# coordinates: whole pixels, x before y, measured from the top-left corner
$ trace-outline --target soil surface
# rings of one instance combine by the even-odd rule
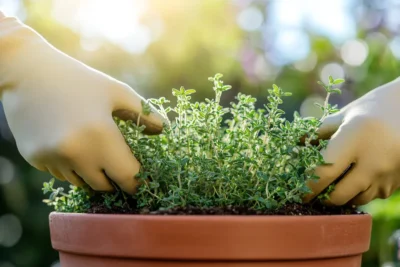
[[[146,209],[140,210],[133,210],[128,207],[114,207],[110,209],[103,204],[99,204],[93,203],[91,208],[89,209],[88,213],[104,214],[132,214],[155,215],[261,215],[285,215],[289,216],[320,215],[339,215],[362,214],[364,213],[359,211],[354,207],[330,207],[319,204],[310,205],[300,204],[289,204],[276,210],[268,210],[262,211],[254,210],[244,207],[234,207],[230,206],[224,207],[202,208],[194,207],[180,207],[167,210],[151,211]]]

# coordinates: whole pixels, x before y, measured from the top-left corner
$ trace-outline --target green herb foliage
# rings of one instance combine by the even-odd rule
[[[307,182],[318,178],[314,173],[316,167],[324,162],[320,150],[326,146],[327,142],[321,140],[317,146],[310,143],[317,138],[317,130],[324,118],[337,110],[328,103],[331,93],[341,93],[335,86],[345,81],[330,77],[328,85],[320,82],[328,94],[325,103],[321,108],[323,112],[322,119],[312,118],[302,118],[296,111],[292,123],[283,117],[284,113],[280,108],[284,98],[292,95],[275,85],[269,91],[268,102],[263,109],[255,109],[256,98],[239,93],[229,108],[220,105],[221,95],[232,87],[223,83],[221,73],[209,78],[215,93],[215,99],[207,99],[203,102],[191,102],[191,96],[196,90],[182,88],[172,90],[173,95],[178,99],[175,107],[167,106],[169,101],[163,97],[149,100],[165,118],[171,117],[172,112],[175,116],[173,121],[168,120],[161,135],[149,136],[143,134],[144,126],[139,126],[140,116],[136,122],[115,119],[133,153],[141,164],[140,173],[134,179],[139,179],[141,183],[134,197],[127,196],[117,188],[117,192],[102,194],[102,201],[108,208],[127,206],[127,198],[135,198],[136,209],[147,209],[152,211],[188,206],[207,207],[239,206],[259,210],[279,208],[289,203],[301,203],[303,195],[310,193]],[[52,192],[50,199],[45,201],[58,211],[71,212],[83,212],[91,206],[91,194],[87,190],[74,187],[66,194],[54,188],[52,182],[44,184],[44,193]],[[148,102],[142,102],[144,115],[151,111]],[[326,192],[319,199],[328,197]],[[330,186],[329,193],[334,188]]]

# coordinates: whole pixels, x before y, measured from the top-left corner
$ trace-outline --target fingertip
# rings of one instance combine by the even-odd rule
[[[329,194],[328,198],[323,200],[322,203],[327,206],[341,206],[345,204],[350,200],[346,199],[336,197],[333,197],[330,195]]]
[[[135,123],[139,121],[139,126],[143,125],[146,126],[143,133],[151,135],[159,134],[162,132],[164,125],[167,121],[167,119],[163,117],[151,103],[149,103],[127,84],[118,82],[114,85],[113,89],[115,89],[114,94],[115,98],[114,100],[113,115],[123,120],[130,120]],[[145,114],[144,110],[143,101],[150,109],[149,114]]]
[[[145,116],[143,124],[147,126],[146,127],[144,131],[145,134],[150,135],[156,135],[162,133],[165,124],[166,126],[167,122],[167,119],[162,116],[159,112],[154,109],[154,111],[148,115],[148,120]]]
[[[131,150],[120,133],[116,130],[114,134],[113,140],[113,144],[108,145],[103,147],[102,152],[105,156],[100,163],[104,172],[120,189],[129,194],[133,194],[137,191],[136,189],[139,182],[135,176],[140,172],[141,166],[140,162],[136,159]]]
[[[360,193],[352,199],[349,202],[349,204],[356,206],[362,206],[367,204],[373,200],[377,198],[378,194],[378,189],[374,188],[376,187],[371,186],[366,190]]]
[[[311,200],[316,196],[313,194],[307,194],[303,196],[302,199],[302,203],[307,204],[311,202]]]
[[[86,170],[78,169],[75,171],[77,175],[83,179],[85,183],[89,185],[94,191],[103,192],[114,192],[115,190],[114,186],[113,186],[105,175],[100,170],[98,171]]]
[[[29,164],[34,168],[40,171],[47,172],[49,172],[49,169],[47,168],[48,167],[42,164],[30,162],[28,161]]]
[[[64,172],[64,177],[66,177],[67,181],[73,185],[77,187],[82,187],[86,184],[82,178],[77,175],[75,171],[69,171],[65,173]]]
[[[128,160],[120,161],[119,164],[110,164],[106,167],[104,171],[109,178],[116,183],[121,190],[133,196],[137,191],[137,187],[139,186],[140,182],[136,177],[140,170],[140,164],[132,155],[132,158]]]
[[[322,176],[320,174],[316,175],[320,178],[315,179],[310,179],[306,182],[306,186],[310,189],[311,192],[307,194],[303,197],[303,203],[307,203],[311,201],[316,197],[331,184],[332,181],[326,176]],[[317,174],[318,172],[321,173],[321,168],[322,170],[323,166],[319,166],[321,167],[318,167],[315,173]]]
[[[317,180],[313,179],[306,182],[306,186],[310,189],[311,192],[307,193],[308,194],[303,195],[302,200],[303,203],[308,203],[312,201],[318,194],[318,189],[319,185]]]
[[[129,120],[135,123],[139,120],[139,126],[145,126],[143,133],[149,135],[153,135],[160,134],[162,131],[167,120],[158,113],[159,112],[155,113],[153,112],[147,115],[142,114],[139,113],[142,111],[136,111],[129,109],[118,109],[113,112],[113,116],[115,116],[122,120],[129,121]],[[140,118],[139,119],[139,114],[140,114]]]
[[[61,181],[66,181],[66,179],[62,174],[60,171],[53,167],[46,167],[46,168],[51,175],[55,178]]]

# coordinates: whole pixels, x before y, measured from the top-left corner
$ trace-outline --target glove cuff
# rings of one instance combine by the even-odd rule
[[[5,18],[5,14],[0,10],[0,21]]]
[[[36,44],[43,43],[43,38],[35,31],[21,22],[21,21],[14,17],[5,16],[4,13],[0,13],[0,90],[0,100],[1,100],[3,92],[10,87],[13,82],[14,73],[18,67],[24,64],[36,49]]]
[[[24,46],[27,44],[31,44],[38,41],[43,41],[41,36],[35,31],[31,28],[21,22],[21,21],[14,17],[8,17],[4,15],[4,14],[0,12],[0,51],[3,51],[0,55],[0,61],[2,56],[7,56],[8,53],[11,53],[19,48],[19,47]],[[1,18],[1,14],[4,16]]]

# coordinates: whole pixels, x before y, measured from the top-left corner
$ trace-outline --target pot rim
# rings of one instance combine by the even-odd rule
[[[281,215],[149,215],[123,214],[86,214],[53,212],[49,215],[52,244],[54,249],[63,252],[96,256],[103,256],[142,259],[176,260],[298,260],[342,257],[362,254],[369,249],[372,218],[370,214],[336,215],[303,215],[299,216]]]
[[[294,218],[292,217],[301,218],[323,218],[342,217],[365,216],[372,216],[368,213],[353,214],[333,215],[207,215],[177,215],[168,215],[146,214],[129,214],[107,213],[76,213],[62,212],[52,211],[49,215],[58,214],[66,215],[81,216],[113,216],[117,217],[121,216],[138,217],[148,217],[157,218],[155,217],[170,218],[176,217],[185,218],[193,217],[200,218],[205,217],[209,218],[214,217],[222,218],[220,217],[235,218],[245,218],[250,217],[254,219],[258,217],[261,218]]]

